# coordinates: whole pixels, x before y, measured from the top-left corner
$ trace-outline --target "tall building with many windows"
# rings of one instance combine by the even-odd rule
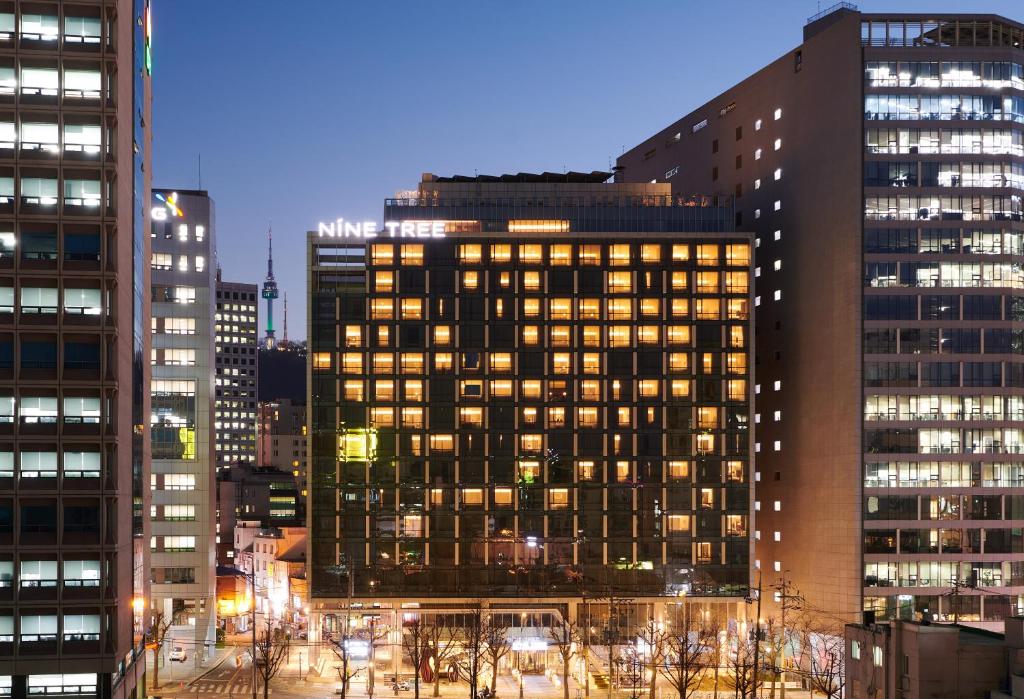
[[[669,182],[674,191],[719,191],[737,196],[737,225],[756,234],[758,473],[756,551],[769,605],[799,591],[809,609],[852,620],[864,609],[881,615],[994,622],[1020,611],[1024,593],[1024,552],[1019,535],[1024,513],[1024,365],[1020,321],[1024,316],[1022,189],[1024,185],[1024,25],[994,15],[862,14],[845,2],[809,19],[803,44],[620,157],[621,180]]]
[[[219,269],[217,274],[215,326],[216,371],[215,384],[215,447],[217,471],[223,470],[240,463],[255,465],[257,449],[256,439],[257,411],[257,301],[259,291],[257,285],[222,281]]]
[[[147,504],[148,446],[144,437],[148,348],[147,287],[150,129],[149,2],[83,0],[79,2],[6,3],[0,10],[0,100],[6,105],[0,118],[0,390],[0,693],[15,697],[38,695],[135,697],[145,683],[143,635],[147,628],[148,557],[144,509]]]
[[[151,389],[152,463],[151,548],[153,605],[164,614],[164,621],[183,628],[196,654],[212,651],[215,625],[215,480],[214,397],[215,343],[214,327],[216,286],[215,274],[214,203],[205,191],[155,190],[152,229],[152,380]]]
[[[373,603],[387,616],[412,600],[422,609],[454,609],[480,599],[524,614],[556,609],[598,630],[607,626],[609,596],[629,596],[611,611],[632,623],[683,610],[680,600],[715,605],[723,617],[741,615],[749,584],[751,477],[751,235],[731,232],[732,208],[671,195],[670,186],[607,184],[607,172],[423,179],[417,198],[387,201],[381,234],[361,239],[339,222],[309,234],[310,589],[313,624],[334,631],[345,603]],[[547,631],[540,627],[534,648],[546,646]]]

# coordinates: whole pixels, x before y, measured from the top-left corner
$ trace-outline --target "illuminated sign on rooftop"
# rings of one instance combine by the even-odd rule
[[[361,238],[368,239],[380,236],[395,238],[446,238],[446,221],[386,221],[381,229],[375,221],[350,221],[340,218],[331,222],[320,222],[318,228],[319,237],[342,238]]]

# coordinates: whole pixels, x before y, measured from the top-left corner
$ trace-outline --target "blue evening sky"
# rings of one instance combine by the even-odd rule
[[[280,289],[289,293],[290,337],[305,338],[305,232],[322,220],[338,218],[381,220],[384,197],[415,186],[421,173],[456,174],[607,169],[615,156],[800,43],[802,27],[819,6],[812,0],[437,0],[430,2],[367,0],[154,0],[154,187],[197,188],[198,155],[202,154],[202,183],[217,203],[218,258],[227,280],[261,284],[266,272],[266,230],[272,222],[275,238],[275,271]],[[1021,0],[872,0],[860,3],[862,11],[992,12],[1024,20]]]

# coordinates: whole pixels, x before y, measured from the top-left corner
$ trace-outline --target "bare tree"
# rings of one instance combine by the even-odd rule
[[[666,635],[665,661],[660,669],[662,675],[677,692],[679,699],[690,699],[699,688],[715,657],[715,645],[717,641],[717,628],[706,624],[696,625],[689,615],[684,614],[680,623],[670,627]]]
[[[435,614],[425,628],[425,639],[427,648],[434,661],[433,696],[440,697],[440,678],[444,661],[450,660],[457,649],[458,637],[456,630],[449,617]]]
[[[156,611],[153,616],[152,623],[148,632],[147,646],[151,648],[153,652],[154,665],[153,676],[153,683],[152,687],[155,689],[159,687],[159,668],[160,652],[168,631],[171,626],[170,622],[164,620],[164,613],[161,611]]]
[[[368,659],[366,666],[367,677],[366,680],[370,695],[372,695],[375,681],[375,660],[376,648],[388,637],[388,627],[380,623],[379,617],[372,617],[367,625]]]
[[[485,625],[480,603],[477,603],[469,613],[464,615],[464,623],[459,630],[459,638],[462,654],[453,658],[459,668],[461,675],[467,678],[469,685],[469,693],[470,699],[477,699],[480,672],[486,659],[487,649],[485,642]]]
[[[496,685],[500,661],[508,654],[512,646],[511,641],[508,637],[509,625],[503,621],[501,615],[490,614],[482,628],[484,649],[488,663],[492,669],[490,687],[491,695],[496,697]]]
[[[420,699],[420,673],[422,665],[429,652],[426,630],[420,616],[417,615],[412,621],[403,624],[405,631],[402,636],[402,645],[409,658],[414,670],[414,699]]]
[[[290,639],[282,630],[273,628],[272,622],[268,619],[265,624],[265,628],[258,636],[255,642],[256,658],[253,659],[259,676],[263,683],[263,697],[267,699],[269,695],[269,683],[279,672],[287,656]]]
[[[649,699],[656,699],[656,687],[659,670],[664,666],[669,633],[665,624],[652,618],[648,618],[646,622],[638,631],[637,637],[645,646],[644,651],[645,665],[651,669],[651,676],[649,688]],[[642,680],[645,673],[641,673]]]
[[[576,625],[569,620],[567,608],[560,613],[560,620],[548,629],[548,635],[553,644],[562,663],[563,699],[569,699],[569,676],[571,659],[577,654],[576,643],[582,638]]]
[[[845,659],[845,637],[840,633],[835,633],[833,628],[832,633],[816,633],[805,637],[804,641],[808,648],[807,676],[812,697],[815,691],[820,692],[830,699],[841,696],[846,682]]]
[[[774,616],[768,618],[764,626],[764,637],[762,653],[763,661],[758,675],[763,675],[765,680],[771,679],[772,683],[769,693],[769,699],[775,699],[775,690],[781,679],[782,675],[781,670],[786,642],[785,630]]]
[[[350,681],[360,672],[359,668],[352,667],[351,662],[351,646],[350,642],[352,638],[350,626],[346,623],[342,631],[340,641],[332,648],[340,661],[340,665],[335,667],[338,671],[341,684],[339,694],[341,699],[346,699]]]
[[[756,643],[756,631],[751,630],[751,637],[746,637],[739,633],[735,638],[735,649],[731,649],[728,654],[728,662],[730,670],[730,683],[734,691],[734,696],[738,699],[745,699],[757,696],[757,685],[761,684],[755,666],[757,656]]]

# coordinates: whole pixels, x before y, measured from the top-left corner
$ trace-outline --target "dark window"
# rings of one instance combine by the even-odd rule
[[[716,166],[712,168],[712,179],[713,181],[717,181],[719,177],[719,168]]]
[[[23,505],[21,509],[21,533],[55,533],[57,520],[57,512],[55,504],[47,504],[45,505]]]
[[[82,342],[68,341],[64,343],[64,367],[67,369],[80,369],[95,370],[100,368],[100,347],[98,342]]]
[[[57,364],[57,346],[55,340],[33,340],[23,339],[21,343],[21,368],[26,369],[55,369]]]
[[[64,510],[64,530],[67,534],[69,532],[88,533],[99,533],[100,513],[98,506],[87,506],[65,505]]]
[[[57,260],[57,236],[55,232],[23,232],[21,238],[22,260],[53,261]]]
[[[742,167],[742,155],[738,155],[736,156],[735,157],[735,168],[737,169],[741,169]]]
[[[64,241],[64,259],[67,261],[98,261],[100,257],[100,238],[99,234],[78,233],[80,234],[66,234]]]
[[[977,296],[969,295],[963,297],[963,320],[1000,320],[1002,316],[1001,310],[1002,300],[1000,296]]]
[[[737,141],[741,140],[742,138],[743,133],[742,126],[737,126],[735,130],[735,136]]]
[[[719,149],[719,143],[718,139],[714,139],[712,142],[712,153],[718,153]]]

